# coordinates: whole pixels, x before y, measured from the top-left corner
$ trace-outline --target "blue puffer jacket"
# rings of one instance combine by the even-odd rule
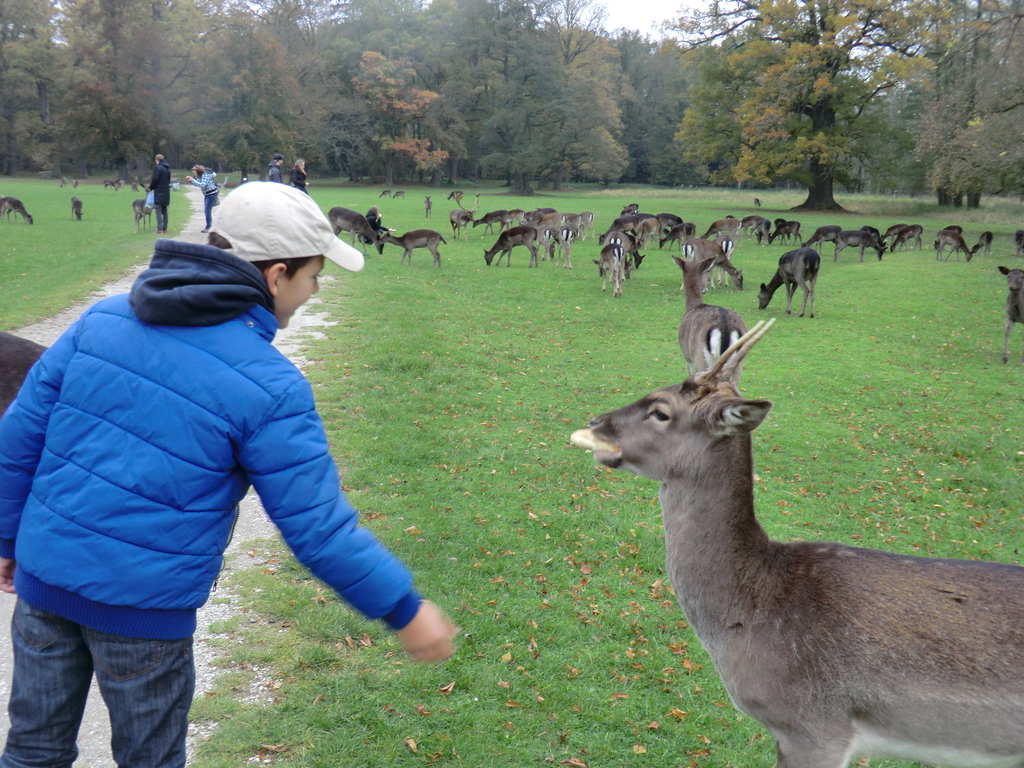
[[[204,603],[219,571],[238,503],[251,483],[297,558],[362,613],[400,628],[413,618],[420,602],[407,569],[363,527],[343,494],[308,381],[271,343],[277,328],[272,299],[257,268],[217,248],[159,239],[150,268],[139,277],[131,293],[96,303],[41,357],[0,424],[0,556],[17,558],[15,585],[22,600],[98,630],[131,637],[180,638],[194,633],[196,609]]]

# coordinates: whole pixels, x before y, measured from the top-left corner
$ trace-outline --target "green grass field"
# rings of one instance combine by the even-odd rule
[[[444,606],[462,629],[457,656],[440,667],[410,664],[387,632],[351,613],[273,543],[252,544],[265,564],[234,579],[251,613],[219,627],[226,672],[216,690],[196,703],[192,716],[221,724],[194,762],[203,768],[241,766],[257,755],[279,766],[501,766],[558,765],[747,768],[775,765],[771,738],[760,725],[732,708],[708,658],[681,615],[667,582],[656,483],[596,466],[588,454],[568,446],[568,435],[597,415],[685,377],[675,333],[683,310],[679,272],[668,252],[651,249],[619,300],[599,289],[594,238],[575,245],[573,271],[547,262],[528,270],[526,250],[515,249],[511,267],[485,267],[481,252],[494,241],[477,227],[463,242],[451,238],[443,192],[410,188],[405,200],[377,200],[377,190],[312,187],[320,206],[382,207],[385,223],[401,231],[428,225],[446,234],[441,270],[420,250],[402,267],[397,247],[370,256],[362,274],[329,269],[321,304],[337,323],[309,345],[310,374],[348,493],[369,526],[414,570],[421,591]],[[743,394],[773,400],[775,407],[754,438],[759,519],[774,538],[835,540],[902,553],[1022,563],[1024,330],[1014,331],[1010,365],[1000,364],[1006,283],[996,265],[1017,266],[1011,241],[1017,206],[997,200],[978,211],[935,211],[923,200],[843,197],[856,212],[842,216],[789,214],[802,193],[761,192],[761,216],[799,218],[807,235],[819,224],[888,226],[899,221],[925,224],[925,249],[858,261],[848,248],[837,265],[825,246],[814,320],[785,316],[781,290],[766,311],[756,309],[757,285],[769,279],[787,246],[762,247],[742,238],[732,259],[745,273],[746,291],[716,290],[705,299],[738,310],[748,322],[777,316],[777,324],[744,364]],[[2,309],[7,330],[51,312],[147,254],[152,239],[133,234],[129,191],[87,190],[85,222],[71,223],[65,192],[52,183],[11,183],[37,219],[34,227],[2,221],[5,245],[0,271],[15,298]],[[634,199],[648,212],[675,212],[703,229],[717,217],[755,213],[749,191],[626,189],[520,198],[482,193],[480,210],[540,206],[596,212],[598,231]],[[961,223],[971,244],[983,228],[996,232],[993,254],[969,262],[937,263],[929,246],[939,226]],[[254,667],[269,681],[258,701],[246,701]],[[184,198],[172,202],[172,232],[183,219]],[[434,196],[434,219],[423,220],[422,196]],[[911,765],[872,760],[873,768]]]

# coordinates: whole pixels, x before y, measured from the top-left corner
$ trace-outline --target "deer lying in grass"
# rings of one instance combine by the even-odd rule
[[[993,768],[1024,767],[1024,568],[996,563],[911,556],[818,541],[782,542],[770,539],[755,517],[752,433],[768,415],[772,402],[744,398],[735,387],[735,371],[772,322],[755,326],[708,370],[599,417],[572,435],[573,444],[593,451],[596,462],[659,481],[668,570],[677,599],[694,631],[713,660],[734,705],[765,725],[777,742],[777,768],[845,768],[858,756],[888,756],[932,764]]]
[[[659,248],[662,248],[666,242],[675,242],[682,243],[695,236],[695,224],[691,222],[683,222],[682,224],[672,227],[664,237],[659,239]]]
[[[959,253],[963,252],[968,263],[972,258],[976,249],[980,246],[980,242],[974,249],[968,249],[962,235],[951,228],[948,228],[940,231],[934,243],[934,247],[936,252],[936,260],[941,260],[948,261],[951,255],[955,256],[957,261],[959,260]],[[943,260],[942,255],[947,247],[951,249],[950,253]]]
[[[886,247],[877,230],[863,229],[845,230],[838,233],[835,240],[834,262],[838,262],[840,253],[848,246],[858,247],[860,252],[860,262],[863,263],[865,248],[871,248],[875,250],[879,261],[882,260]]]
[[[905,225],[893,235],[889,250],[894,251],[900,246],[914,239],[916,249],[922,249],[923,226],[919,225]]]
[[[768,243],[772,244],[776,238],[783,238],[787,243],[791,240],[795,242],[800,242],[800,232],[801,226],[799,221],[778,218],[774,220],[775,229],[769,236]]]
[[[338,206],[330,209],[328,213],[328,218],[337,237],[343,231],[351,233],[354,244],[358,243],[365,256],[367,244],[378,246],[378,251],[382,251],[382,246],[379,242],[379,234],[369,223],[364,215],[354,210]]]
[[[984,231],[979,236],[978,242],[976,244],[971,250],[972,254],[977,252],[983,250],[986,256],[991,254],[991,247],[994,237],[993,233],[990,231]]]
[[[72,219],[81,221],[83,213],[83,205],[81,200],[78,196],[74,196],[70,199]]]
[[[785,284],[787,295],[786,315],[791,314],[792,302],[795,291],[799,286],[803,291],[803,302],[799,315],[803,318],[809,302],[811,318],[815,317],[814,310],[814,301],[816,281],[820,268],[821,258],[819,253],[812,248],[804,247],[786,253],[779,259],[778,268],[768,284],[761,284],[758,299],[759,309],[766,309],[778,287]]]
[[[441,234],[433,230],[427,229],[416,229],[397,237],[388,232],[383,233],[379,238],[381,245],[386,244],[396,245],[404,249],[400,263],[411,263],[412,250],[419,248],[427,248],[433,256],[434,267],[441,267],[441,258],[437,248],[439,243],[448,244]]]
[[[145,204],[146,200],[141,198],[132,201],[133,216],[137,232],[140,231],[140,223],[143,228],[148,229],[153,209]]]
[[[5,215],[8,221],[12,213],[18,213],[26,223],[30,225],[34,223],[34,219],[28,212],[21,200],[10,196],[0,197],[0,214]]]
[[[454,238],[458,239],[464,233],[467,228],[474,220],[474,212],[466,209],[458,208],[450,211],[449,218]]]
[[[735,311],[723,307],[705,304],[702,297],[708,276],[716,261],[715,257],[692,261],[677,257],[672,257],[683,272],[683,284],[685,292],[685,309],[678,333],[679,344],[691,374],[710,368],[718,357],[747,330],[741,317]]]
[[[801,247],[806,248],[815,245],[820,253],[822,243],[827,242],[835,243],[837,237],[842,230],[842,227],[837,225],[826,225],[817,228],[813,234],[809,239],[802,243]]]
[[[1008,293],[1006,309],[1006,320],[1004,332],[1004,343],[1002,361],[1005,365],[1009,358],[1009,339],[1014,323],[1024,324],[1024,270],[1018,269],[1012,269],[999,265],[998,270],[1008,278]],[[1024,361],[1024,354],[1021,359]]]
[[[602,248],[599,259],[593,261],[598,267],[602,292],[606,290],[608,281],[612,283],[612,297],[622,297],[622,287],[625,275],[626,252],[621,244],[608,244]]]
[[[528,267],[538,267],[538,256],[536,242],[538,238],[538,231],[532,226],[524,225],[509,229],[499,235],[496,242],[491,248],[484,251],[484,260],[489,267],[497,254],[495,266],[499,265],[503,255],[506,259],[506,266],[509,267],[511,250],[517,246],[522,246],[528,249],[531,255]]]
[[[5,332],[0,332],[0,417],[4,413],[17,394],[27,373],[46,348],[24,338]]]

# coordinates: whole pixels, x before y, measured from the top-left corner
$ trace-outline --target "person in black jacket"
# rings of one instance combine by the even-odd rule
[[[158,153],[155,157],[155,165],[148,188],[154,195],[154,205],[156,213],[156,234],[163,234],[167,233],[168,219],[168,208],[170,200],[170,190],[171,172],[169,167],[166,163],[164,155]]]
[[[295,161],[290,178],[291,185],[299,189],[308,194],[307,185],[307,174],[305,170],[305,160],[300,158]]]
[[[281,167],[284,157],[281,153],[274,153],[271,161],[268,165],[267,176],[268,181],[279,183],[283,183],[282,172]]]

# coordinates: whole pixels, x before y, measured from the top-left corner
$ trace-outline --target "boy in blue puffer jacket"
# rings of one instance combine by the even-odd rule
[[[420,598],[405,567],[364,528],[344,496],[308,381],[271,343],[275,333],[314,292],[325,258],[355,272],[363,267],[362,254],[336,238],[328,220],[309,196],[286,185],[255,181],[237,188],[220,207],[209,246],[158,239],[152,262],[127,294],[93,305],[39,360],[0,423],[0,591],[18,594],[12,625],[14,673],[10,704],[11,725],[0,767],[70,766],[76,757],[75,739],[94,671],[111,715],[113,756],[119,766],[184,766],[187,716],[194,688],[192,645],[196,609],[203,605],[220,568],[237,505],[251,484],[298,559],[366,617],[384,619],[414,659],[435,662],[451,656],[456,630],[436,606]]]

